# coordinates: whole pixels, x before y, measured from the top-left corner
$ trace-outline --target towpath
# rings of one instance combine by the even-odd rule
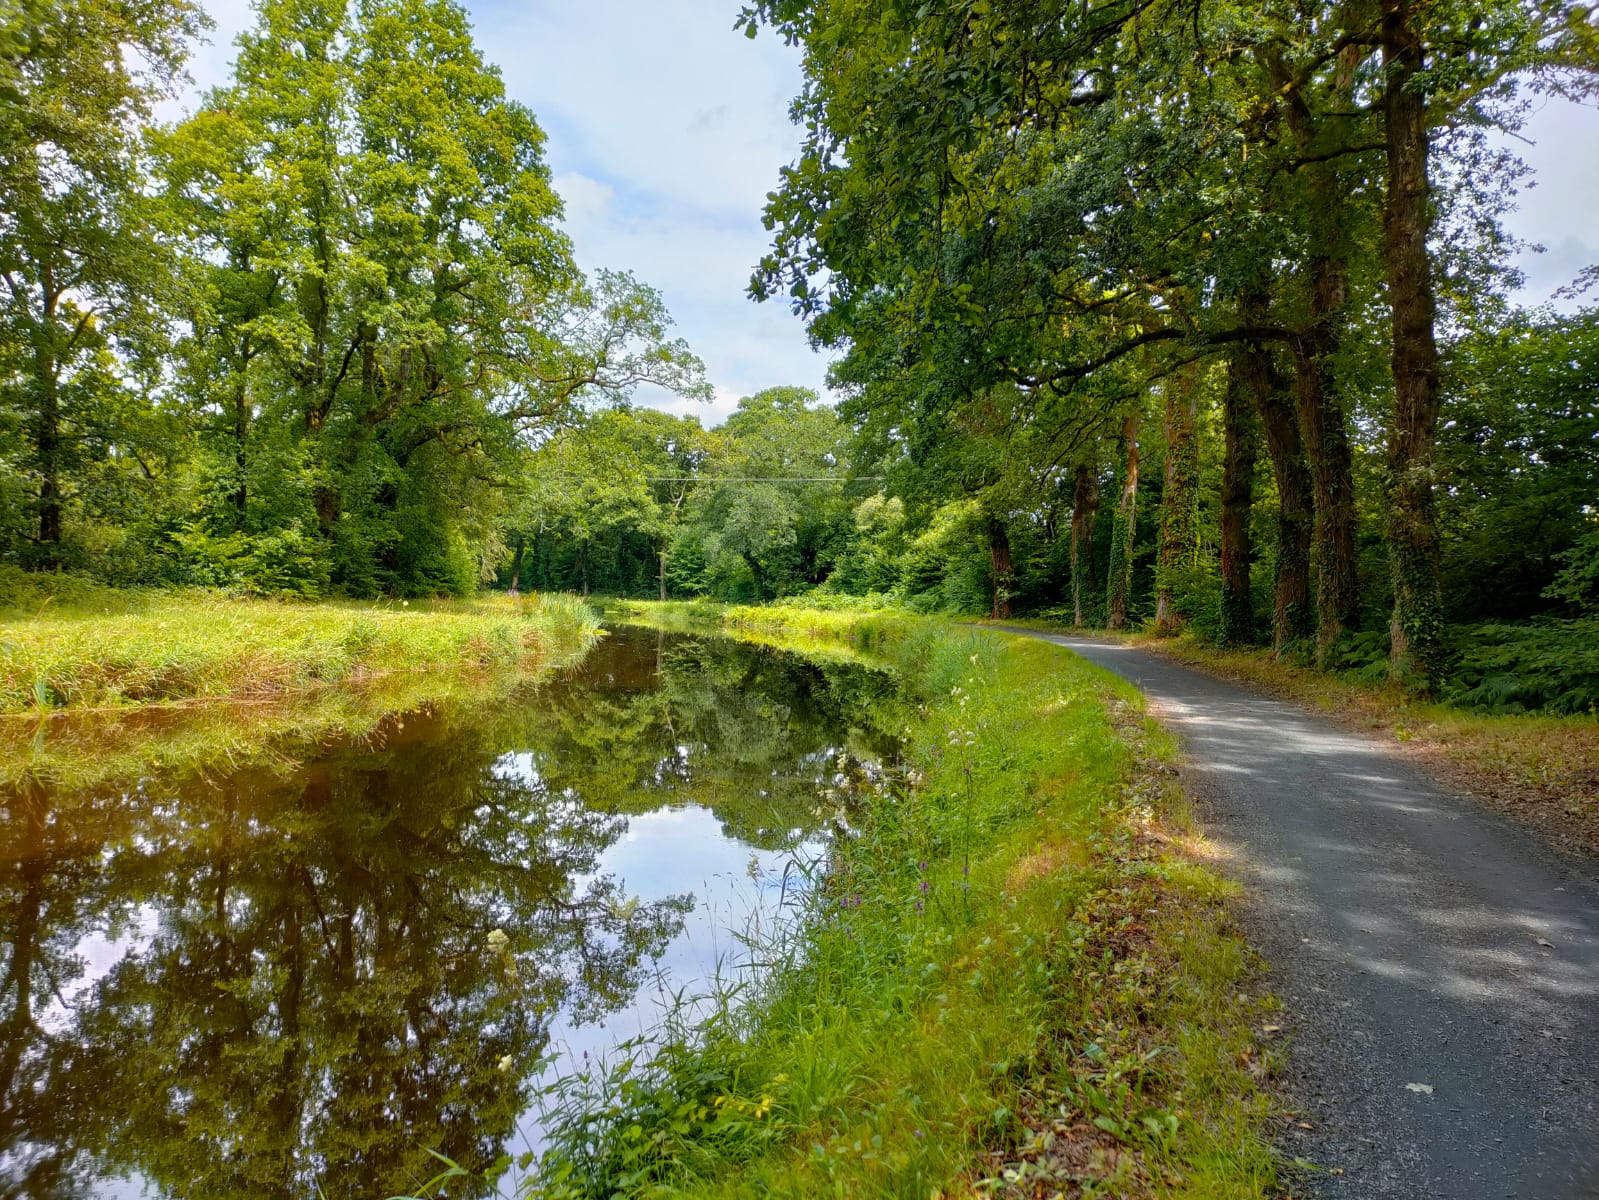
[[[1125,645],[1012,629],[1061,644],[1141,687],[1156,717],[1184,740],[1185,771],[1209,836],[1227,850],[1250,896],[1245,910],[1251,939],[1270,964],[1268,985],[1285,1004],[1289,1098],[1309,1131],[1295,1126],[1283,1150],[1324,1167],[1295,1180],[1295,1194],[1368,1200],[1599,1200],[1599,888],[1587,868],[1560,858],[1532,835],[1429,781],[1380,744],[1274,700]]]

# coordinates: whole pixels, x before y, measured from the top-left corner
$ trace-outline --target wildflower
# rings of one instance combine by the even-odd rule
[[[919,873],[927,871],[928,864],[926,860],[920,860],[917,865],[917,869]]]
[[[929,890],[929,883],[925,880],[923,880],[920,885],[920,893],[925,896]]]
[[[924,901],[920,899],[915,901],[915,911],[919,913],[924,911]]]
[[[501,929],[497,927],[488,934],[486,940],[489,950],[498,956],[504,954],[508,948],[509,940],[508,935]]]
[[[500,1058],[498,1065],[498,1070],[503,1073],[508,1073],[514,1068],[514,1061],[512,1056],[508,1054]]]

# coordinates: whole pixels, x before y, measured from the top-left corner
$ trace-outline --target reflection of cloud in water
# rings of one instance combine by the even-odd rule
[[[787,869],[796,860],[809,861],[822,853],[820,842],[809,842],[794,851],[759,850],[728,837],[711,809],[685,804],[633,816],[627,833],[599,857],[597,872],[619,879],[626,894],[647,903],[692,893],[694,904],[679,932],[656,961],[652,979],[639,989],[629,1004],[590,1023],[576,1023],[564,1012],[550,1028],[550,1052],[557,1057],[547,1078],[573,1071],[586,1061],[604,1060],[615,1045],[652,1032],[679,997],[689,1004],[706,999],[715,988],[736,982],[747,968],[740,933],[768,931],[783,904],[804,885],[803,876]],[[515,1150],[538,1148],[541,1141],[537,1114],[525,1115],[519,1132],[525,1144]]]

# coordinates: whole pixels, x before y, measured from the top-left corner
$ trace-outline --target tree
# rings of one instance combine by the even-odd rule
[[[76,473],[88,456],[110,454],[120,393],[130,386],[124,359],[146,316],[151,287],[164,269],[146,198],[139,126],[174,85],[191,39],[205,21],[197,6],[182,0],[74,0],[45,4],[29,0],[0,9],[0,320],[0,406],[20,417],[22,490],[33,518],[27,557],[42,567],[63,564],[65,523]]]
[[[841,541],[852,527],[852,503],[845,499],[847,432],[832,409],[803,387],[774,387],[742,399],[721,430],[720,443],[707,459],[705,484],[695,493],[691,519],[700,532],[711,572],[722,591],[736,591],[745,581],[756,599],[766,599],[825,581],[843,550]]]
[[[602,272],[590,283],[575,270],[542,154],[543,135],[530,112],[505,97],[502,81],[474,47],[464,10],[449,0],[367,0],[351,8],[299,0],[266,0],[256,29],[242,38],[236,80],[164,141],[168,197],[193,254],[182,351],[189,402],[220,434],[219,474],[228,478],[226,509],[209,514],[217,530],[315,529],[335,586],[356,594],[471,590],[496,527],[499,493],[526,443],[570,421],[587,403],[618,400],[642,382],[701,396],[706,390],[699,361],[667,333],[669,320],[658,295],[623,272]],[[294,483],[252,508],[252,461]]]

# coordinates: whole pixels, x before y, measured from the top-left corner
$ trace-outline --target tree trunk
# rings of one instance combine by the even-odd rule
[[[1080,463],[1075,469],[1073,508],[1071,522],[1070,563],[1075,625],[1080,627],[1086,624],[1085,599],[1095,586],[1094,575],[1093,537],[1099,490],[1097,474],[1087,463]]]
[[[667,549],[663,547],[659,552],[659,600],[665,602],[668,598],[667,577],[668,555]]]
[[[1254,640],[1254,625],[1251,588],[1252,551],[1250,525],[1260,429],[1249,404],[1248,385],[1240,359],[1244,356],[1234,353],[1223,403],[1224,455],[1221,491],[1220,560],[1221,588],[1219,642],[1224,646],[1246,645]]]
[[[1293,408],[1288,398],[1286,386],[1269,353],[1258,347],[1245,347],[1238,352],[1237,369],[1260,417],[1278,494],[1277,547],[1273,603],[1273,651],[1280,655],[1293,643],[1309,638],[1315,629],[1311,603],[1309,562],[1313,519],[1313,489]]]
[[[766,600],[766,582],[764,572],[757,558],[748,551],[743,551],[742,555],[753,576],[756,589],[756,600]]]
[[[60,482],[61,452],[60,409],[58,366],[53,349],[40,348],[35,354],[36,386],[38,397],[35,433],[36,454],[40,478],[39,489],[38,525],[42,564],[47,567],[59,566],[59,550],[62,534],[62,512]],[[43,337],[53,337],[53,319],[51,319]]]
[[[1136,520],[1136,504],[1139,464],[1137,437],[1139,417],[1136,411],[1127,415],[1124,422],[1123,437],[1126,461],[1123,483],[1112,532],[1107,589],[1107,628],[1121,630],[1127,623]]]
[[[1155,625],[1158,633],[1175,633],[1178,621],[1175,597],[1175,578],[1185,567],[1193,565],[1198,539],[1199,473],[1197,431],[1199,380],[1197,368],[1190,366],[1166,381],[1164,431],[1167,445],[1160,513],[1160,543],[1158,552]]]
[[[247,440],[250,415],[245,377],[242,367],[235,388],[233,400],[233,426],[235,485],[232,497],[235,531],[242,533],[246,531],[248,498],[247,469]]]
[[[988,534],[992,573],[992,616],[995,620],[1008,618],[1011,614],[1011,590],[1013,582],[1013,565],[1010,545],[1005,524],[1001,519],[991,516],[988,520]]]
[[[1319,327],[1295,339],[1295,399],[1303,445],[1310,464],[1314,503],[1314,542],[1316,569],[1316,660],[1324,668],[1336,639],[1355,619],[1358,606],[1355,547],[1355,513],[1351,450],[1342,406],[1332,390],[1332,357],[1340,337],[1330,324],[1338,319],[1331,309],[1317,318]],[[1316,290],[1337,290],[1337,307],[1342,309],[1342,280],[1322,279]]]
[[[1316,572],[1316,659],[1324,667],[1338,637],[1358,616],[1352,460],[1345,417],[1336,386],[1335,359],[1345,332],[1351,235],[1350,173],[1344,153],[1353,142],[1354,71],[1339,69],[1321,109],[1312,109],[1302,87],[1286,86],[1284,111],[1301,153],[1308,157],[1299,174],[1308,245],[1303,273],[1309,314],[1291,344],[1295,362],[1294,393],[1304,451],[1310,464],[1314,502],[1314,541]],[[1272,74],[1281,86],[1289,83],[1280,60],[1272,62]]]
[[[582,589],[582,596],[586,599],[590,593],[588,553],[588,542],[586,538],[580,544],[579,560]]]
[[[516,537],[511,570],[510,593],[513,597],[519,594],[521,575],[525,549],[525,535],[519,531]]]
[[[1387,529],[1394,595],[1391,623],[1390,673],[1429,689],[1442,668],[1443,636],[1440,548],[1431,478],[1433,448],[1440,403],[1435,321],[1436,303],[1427,244],[1431,220],[1426,101],[1417,77],[1424,67],[1421,41],[1412,25],[1411,0],[1382,0],[1381,39],[1386,79],[1383,105],[1388,173],[1383,219],[1384,253],[1392,318],[1391,365],[1395,388],[1395,409],[1388,440]]]

